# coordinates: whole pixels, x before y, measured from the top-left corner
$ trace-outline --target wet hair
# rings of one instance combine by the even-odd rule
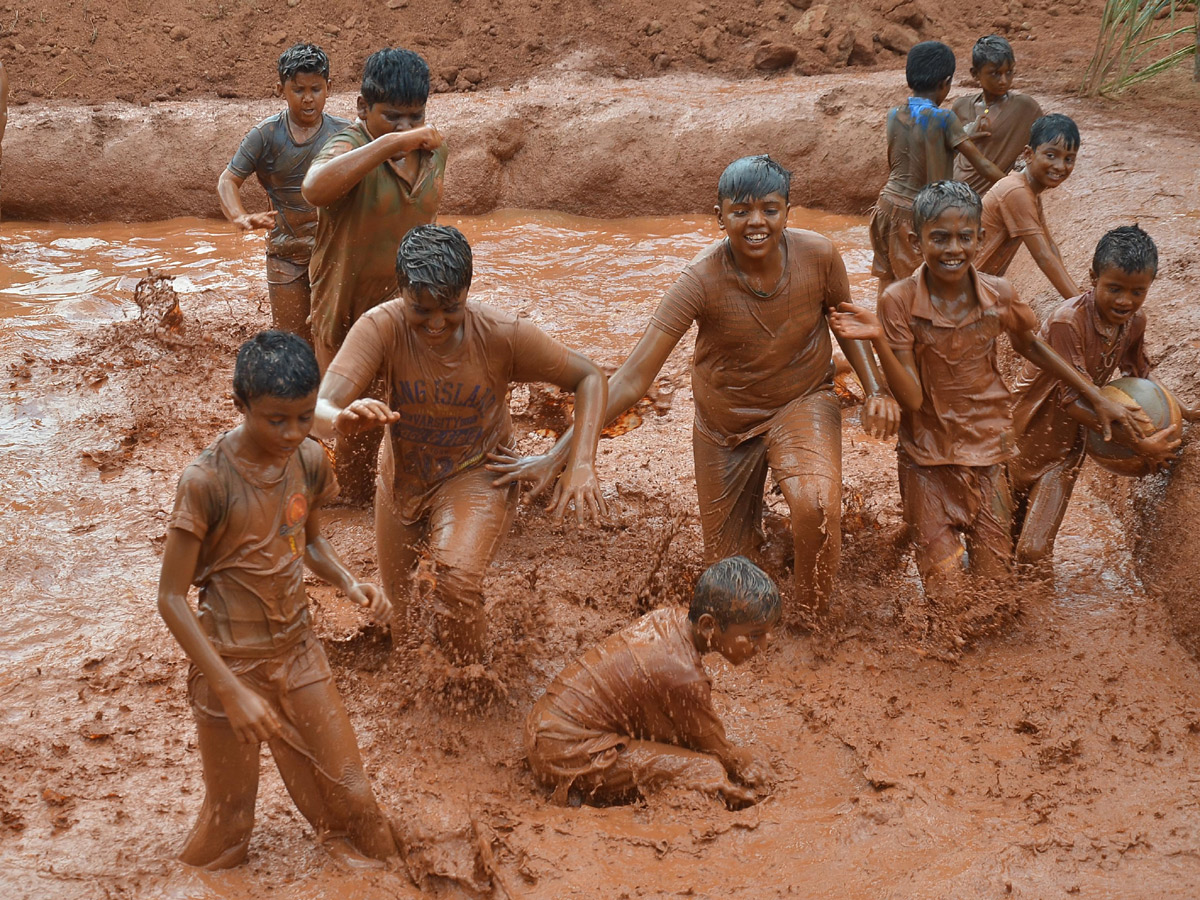
[[[1145,271],[1150,271],[1156,275],[1158,267],[1158,254],[1156,245],[1150,235],[1136,225],[1122,226],[1107,232],[1098,242],[1092,261],[1092,272],[1098,277],[1105,269],[1116,268],[1128,274]]]
[[[290,79],[301,73],[318,74],[328,81],[330,74],[330,63],[327,55],[318,45],[300,42],[290,47],[280,55],[277,66],[278,77],[280,84],[285,84]]]
[[[420,225],[411,229],[401,241],[396,258],[396,271],[400,289],[412,292],[426,292],[442,302],[453,300],[470,287],[473,274],[472,251],[464,235],[455,227],[436,225]]]
[[[963,182],[944,180],[929,184],[918,193],[913,203],[912,215],[914,230],[919,236],[924,225],[940,216],[945,210],[953,208],[966,210],[977,224],[981,218],[982,200],[975,190]]]
[[[422,106],[427,103],[430,87],[430,75],[427,61],[416,52],[400,48],[384,48],[370,55],[365,62],[360,93],[368,107],[377,103],[386,103],[398,106]]]
[[[1016,62],[1013,50],[1009,42],[1004,37],[993,34],[978,38],[972,49],[972,68],[979,71],[986,63],[998,66],[1006,62],[1012,64]]]
[[[307,396],[320,386],[320,373],[314,351],[307,341],[295,334],[279,330],[265,330],[241,344],[234,367],[233,386],[235,396],[245,404],[259,397],[267,396],[285,399],[295,399]]]
[[[729,164],[720,177],[718,184],[718,201],[744,202],[748,200],[761,198],[771,193],[779,193],[789,201],[791,172],[767,155],[742,157]]]
[[[1069,117],[1063,114],[1050,114],[1041,117],[1033,123],[1029,140],[1029,147],[1035,151],[1040,145],[1049,144],[1060,139],[1068,150],[1077,150],[1081,143],[1081,137],[1076,123]]]
[[[695,624],[706,613],[712,616],[722,631],[733,625],[765,623],[778,620],[781,614],[781,602],[778,589],[770,577],[746,557],[738,555],[726,558],[710,566],[701,576],[696,584],[689,610],[689,620]]]
[[[913,91],[930,91],[938,87],[948,78],[952,77],[956,68],[956,59],[950,47],[939,41],[926,41],[915,44],[908,52],[906,62],[906,77],[908,85]]]

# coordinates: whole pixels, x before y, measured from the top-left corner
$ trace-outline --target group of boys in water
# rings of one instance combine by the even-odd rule
[[[790,173],[767,155],[738,159],[719,178],[715,213],[723,238],[696,256],[670,288],[629,357],[612,376],[523,319],[470,299],[472,251],[460,231],[435,224],[448,148],[425,118],[429,68],[413,51],[386,48],[367,58],[355,124],[325,114],[329,61],[318,47],[300,43],[280,56],[278,89],[288,108],[252,129],[218,183],[222,209],[241,229],[268,228],[266,269],[274,327],[244,343],[234,367],[234,398],[243,422],[220,437],[183,473],[169,523],[158,608],[192,662],[187,684],[204,768],[206,800],[180,858],[196,866],[231,867],[245,858],[253,824],[260,742],[268,742],[291,796],[315,829],[344,853],[386,860],[399,846],[364,772],[355,737],[312,623],[303,583],[305,565],[396,631],[430,626],[432,641],[454,667],[488,663],[483,577],[512,521],[523,483],[553,491],[553,515],[597,520],[607,513],[594,462],[601,429],[641,398],[681,338],[695,324],[693,452],[707,568],[687,609],[661,608],[618,631],[562,671],[532,708],[524,730],[528,765],[559,799],[610,800],[676,783],[740,804],[756,802],[773,777],[766,759],[729,741],[713,707],[702,655],[715,651],[736,665],[761,652],[784,614],[777,586],[758,566],[767,471],[789,507],[795,557],[789,621],[813,629],[824,618],[841,554],[841,411],[833,391],[834,339],[865,390],[862,426],[878,438],[898,435],[899,486],[926,598],[935,610],[976,578],[1006,584],[1017,563],[1045,563],[1082,461],[1085,430],[1094,428],[1160,466],[1179,451],[1178,430],[1147,431],[1143,415],[1098,390],[1117,371],[1147,377],[1142,306],[1158,266],[1153,240],[1136,226],[1114,229],[1098,243],[1086,293],[1074,284],[1045,225],[1039,195],[1068,177],[1081,142],[1075,124],[1011,90],[1013,53],[1005,39],[990,35],[976,43],[971,70],[983,90],[944,111],[956,60],[944,43],[922,42],[907,55],[910,100],[887,116],[889,178],[872,215],[871,235],[880,290],[876,312],[852,304],[845,265],[831,240],[788,226]],[[575,394],[575,423],[544,455],[518,458],[506,396],[511,384],[547,381]],[[320,532],[319,513],[339,487],[351,503],[373,502],[381,587],[357,580]],[[1022,243],[1067,301],[1043,324],[1001,276]],[[1015,398],[999,372],[998,339],[1003,332],[1026,361]],[[269,192],[272,212],[247,213],[237,191],[252,172]],[[200,588],[198,614],[187,601],[192,583]],[[336,446],[331,459],[309,433]]]

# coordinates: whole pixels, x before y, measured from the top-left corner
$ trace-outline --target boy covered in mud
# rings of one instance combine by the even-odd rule
[[[771,775],[769,764],[752,751],[729,741],[711,700],[712,685],[701,660],[704,654],[717,651],[735,666],[764,651],[781,616],[780,596],[772,580],[744,556],[724,559],[708,568],[697,582],[689,610],[672,607],[655,610],[602,641],[560,672],[531,710],[525,725],[525,748],[530,767],[540,781],[553,789],[556,802],[566,803],[573,795],[589,802],[618,800],[672,786],[692,789],[723,798],[730,806],[755,803]]]
[[[286,100],[285,110],[260,122],[244,138],[239,149],[218,180],[218,194],[223,214],[241,230],[267,229],[266,272],[274,328],[293,332],[311,341],[308,319],[310,312],[309,260],[312,254],[317,224],[317,211],[302,197],[301,186],[310,165],[328,138],[350,124],[347,120],[323,113],[330,85],[328,57],[319,46],[300,42],[281,53],[277,64],[278,82],[274,92]],[[245,180],[253,172],[271,200],[271,212],[248,213],[238,192]]]
[[[1004,173],[984,155],[953,112],[939,108],[949,94],[956,65],[953,50],[936,40],[915,44],[906,57],[906,79],[912,94],[902,107],[894,108],[888,113],[886,130],[888,152],[889,176],[871,213],[870,234],[874,254],[872,272],[878,280],[880,295],[889,284],[909,276],[921,263],[920,255],[913,249],[912,203],[916,195],[926,184],[953,177],[956,154],[962,154],[981,178],[991,183],[1001,179]],[[977,129],[973,137],[982,138],[987,133]]]
[[[482,579],[512,521],[520,491],[517,483],[495,484],[496,476],[485,467],[490,454],[512,443],[512,423],[506,398],[511,382],[549,382],[576,394],[576,429],[555,515],[560,519],[569,504],[574,502],[577,521],[606,512],[593,465],[605,407],[605,375],[587,358],[563,346],[527,320],[467,299],[473,270],[471,250],[464,236],[454,228],[426,224],[409,230],[394,257],[400,297],[364,312],[325,371],[317,413],[317,431],[323,437],[388,426],[375,502],[376,537],[381,578],[403,628],[410,627],[408,595],[416,566],[425,614],[431,613],[436,640],[455,666],[483,663],[488,655]],[[378,378],[384,378],[383,400],[363,394]]]
[[[980,241],[981,202],[974,190],[961,182],[941,181],[923,188],[913,204],[913,251],[924,259],[915,274],[890,286],[879,301],[878,315],[847,303],[831,318],[834,331],[849,339],[872,340],[892,391],[903,409],[897,455],[904,518],[915,534],[917,562],[928,600],[935,606],[954,602],[964,594],[961,581],[963,554],[969,555],[970,574],[1005,581],[1012,570],[1012,499],[1004,465],[1013,451],[1011,395],[1000,374],[997,357],[999,336],[1006,333],[1017,352],[1085,398],[1095,412],[1097,425],[1109,436],[1114,422],[1134,426],[1133,412],[1101,395],[1098,389],[1034,333],[1037,317],[1005,280],[977,272],[973,265]]]
[[[288,790],[300,811],[333,851],[352,859],[358,854],[384,860],[397,852],[389,823],[377,805],[363,768],[353,731],[319,640],[313,633],[303,578],[305,565],[382,620],[391,608],[377,586],[357,581],[319,530],[318,509],[336,493],[337,485],[322,446],[308,437],[314,415],[320,374],[311,347],[295,334],[268,330],[247,341],[239,351],[234,372],[234,399],[243,423],[218,438],[182,475],[171,515],[160,580],[158,609],[191,662],[187,691],[196,722],[206,795],[197,821],[179,858],[190,865],[227,868],[245,860],[254,819],[261,742],[267,742]],[[189,584],[200,587],[198,616],[188,604]]]
[[[424,123],[431,78],[426,60],[411,50],[387,47],[374,53],[365,61],[356,122],[329,140],[315,159],[303,183],[304,198],[319,209],[315,248],[311,262],[313,343],[323,372],[329,365],[353,324],[368,310],[392,298],[397,290],[395,259],[400,241],[413,226],[434,222],[441,197],[447,150],[436,128]],[[364,505],[372,494],[381,429],[373,428],[337,436],[336,468],[345,501]]]
[[[1011,44],[1004,38],[994,34],[981,37],[972,48],[971,75],[979,82],[981,90],[977,94],[962,96],[952,105],[952,110],[983,155],[1005,173],[1009,172],[1028,143],[1032,125],[1042,114],[1040,106],[1032,97],[1012,90],[1015,60]],[[962,155],[955,158],[954,180],[966,182],[983,197],[994,183],[976,171]]]
[[[1091,289],[1059,306],[1042,325],[1040,337],[1092,383],[1103,387],[1116,372],[1149,379],[1150,364],[1143,347],[1147,318],[1142,308],[1157,272],[1158,254],[1152,237],[1135,225],[1115,229],[1102,236],[1094,253],[1090,275]],[[1027,363],[1017,383],[1015,412],[1016,456],[1007,464],[1015,501],[1016,560],[1022,564],[1037,564],[1049,558],[1085,454],[1086,430],[1100,427],[1095,413],[1074,389]],[[1146,437],[1119,429],[1111,438],[1156,465],[1165,465],[1176,457],[1181,440],[1175,428],[1166,428]],[[1180,404],[1185,418],[1195,422],[1200,412]]]
[[[1032,127],[1028,146],[1023,150],[1024,170],[1006,175],[983,199],[982,225],[984,234],[977,258],[977,271],[992,275],[1004,275],[1022,244],[1028,248],[1036,264],[1064,299],[1076,298],[1081,293],[1066,269],[1059,250],[1046,225],[1041,196],[1044,191],[1060,186],[1072,174],[1081,141],[1077,125],[1063,114],[1051,114],[1038,119]]]
[[[733,555],[758,556],[764,540],[762,521],[765,478],[769,469],[789,506],[795,558],[795,622],[812,628],[827,606],[840,557],[841,471],[841,410],[832,388],[832,345],[826,316],[850,298],[848,278],[841,256],[831,240],[813,232],[788,228],[790,172],[765,155],[739,159],[727,166],[718,183],[717,223],[726,236],[699,254],[672,285],[631,354],[610,380],[606,421],[612,421],[642,397],[679,341],[695,322],[699,327],[691,376],[696,405],[692,444],[706,559],[710,562]],[[839,344],[867,393],[862,425],[873,435],[894,434],[900,411],[880,383],[869,346],[839,338]],[[535,493],[546,486],[560,467],[571,437],[569,431],[547,455],[496,465],[507,477],[533,481]]]

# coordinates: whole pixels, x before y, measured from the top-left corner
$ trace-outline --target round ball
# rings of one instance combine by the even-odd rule
[[[1102,394],[1124,405],[1129,405],[1131,401],[1143,410],[1154,426],[1142,436],[1148,436],[1167,427],[1180,427],[1182,420],[1181,411],[1173,396],[1148,379],[1127,376],[1114,380],[1100,390]],[[1101,433],[1089,430],[1087,436],[1087,451],[1089,456],[1105,469],[1116,474],[1135,477],[1146,475],[1153,471],[1153,466],[1131,449],[1121,446],[1116,441],[1105,442]]]

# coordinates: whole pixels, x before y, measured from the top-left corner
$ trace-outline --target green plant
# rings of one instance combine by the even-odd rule
[[[1197,53],[1197,21],[1184,25],[1179,24],[1183,10],[1196,4],[1183,0],[1106,0],[1095,51],[1086,71],[1081,89],[1085,95],[1118,93],[1131,85],[1155,76]],[[1196,73],[1200,77],[1200,62]],[[1166,18],[1166,25],[1158,24]]]

